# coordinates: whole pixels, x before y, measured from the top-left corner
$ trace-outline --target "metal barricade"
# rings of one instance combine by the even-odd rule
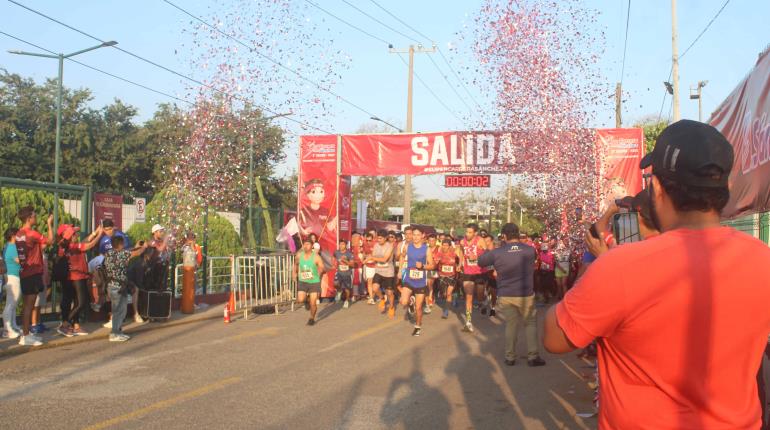
[[[208,257],[206,267],[200,267],[196,269],[196,295],[224,293],[234,284],[233,279],[233,256],[229,257]],[[177,298],[181,296],[181,288],[183,277],[182,264],[176,264],[174,273],[175,279],[175,286],[174,293]],[[204,270],[208,273],[208,281],[204,292],[203,285],[203,278]]]
[[[236,311],[249,310],[257,306],[268,305],[276,305],[292,303],[296,297],[296,282],[292,275],[294,260],[294,255],[289,253],[276,253],[272,254],[251,256],[240,256],[235,259],[235,281],[236,289],[235,293]]]

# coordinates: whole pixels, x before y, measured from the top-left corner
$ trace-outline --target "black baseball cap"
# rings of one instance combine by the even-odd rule
[[[652,173],[657,176],[666,178],[681,184],[699,187],[714,188],[727,187],[729,175],[733,165],[734,157],[733,148],[721,132],[712,126],[701,122],[689,120],[681,120],[666,127],[657,139],[654,149],[641,160],[639,168],[643,169],[652,166]],[[703,171],[708,168],[716,168],[717,174]]]

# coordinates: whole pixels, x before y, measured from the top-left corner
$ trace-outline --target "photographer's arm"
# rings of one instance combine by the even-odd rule
[[[543,342],[545,349],[549,352],[559,354],[568,353],[578,348],[570,342],[562,328],[559,326],[556,315],[556,306],[551,306],[547,311],[544,323],[544,333]]]

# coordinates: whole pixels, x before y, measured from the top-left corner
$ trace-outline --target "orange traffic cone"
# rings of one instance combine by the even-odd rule
[[[230,323],[231,321],[230,315],[232,310],[234,309],[234,297],[233,292],[230,292],[230,297],[227,303],[225,304],[224,309],[224,323]]]

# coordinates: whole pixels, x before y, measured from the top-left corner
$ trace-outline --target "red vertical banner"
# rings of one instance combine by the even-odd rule
[[[352,233],[352,210],[351,203],[352,199],[351,190],[351,176],[340,176],[339,185],[339,206],[338,210],[339,216],[339,239],[349,241]]]
[[[639,167],[640,162],[645,153],[643,128],[626,128],[624,129],[596,129],[596,137],[597,159],[600,170],[599,198],[601,204],[608,198],[616,198],[635,195],[641,191],[643,187],[642,172]]]
[[[122,212],[123,198],[119,195],[115,195],[98,193],[94,193],[93,197],[94,211],[94,222],[98,225],[106,219],[112,220],[116,229],[122,230]]]
[[[314,233],[318,238],[322,250],[331,253],[336,249],[338,223],[337,210],[338,205],[337,174],[337,135],[321,135],[317,136],[300,136],[300,154],[298,202],[298,221],[301,235],[305,237]]]

